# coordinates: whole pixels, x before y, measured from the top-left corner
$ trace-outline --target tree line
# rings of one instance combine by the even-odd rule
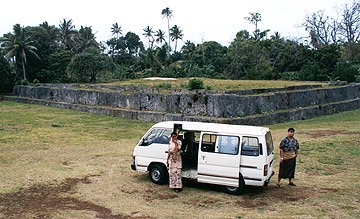
[[[270,30],[258,30],[258,23],[262,21],[261,13],[251,13],[244,19],[250,22],[254,27],[253,31],[243,30],[239,31],[228,47],[224,46],[215,41],[208,41],[197,44],[186,40],[181,48],[177,48],[179,40],[183,41],[184,37],[183,30],[177,25],[172,26],[171,21],[174,12],[168,8],[161,10],[161,17],[167,21],[168,30],[154,30],[149,25],[143,29],[143,34],[148,41],[144,44],[138,35],[130,31],[124,34],[120,24],[114,23],[111,28],[112,38],[98,43],[91,27],[82,26],[77,30],[72,20],[63,19],[58,26],[48,24],[46,21],[37,26],[28,26],[24,27],[19,24],[15,24],[12,31],[3,35],[0,39],[0,83],[2,87],[0,91],[9,91],[15,83],[27,84],[31,82],[54,83],[84,83],[105,82],[155,76],[172,77],[201,77],[231,79],[269,79],[323,81],[330,81],[341,80],[351,82],[360,82],[359,70],[360,66],[360,2],[356,1],[339,8],[337,19],[326,15],[324,11],[319,11],[306,16],[303,26],[309,34],[308,43],[292,40],[283,37],[277,32],[269,36]]]

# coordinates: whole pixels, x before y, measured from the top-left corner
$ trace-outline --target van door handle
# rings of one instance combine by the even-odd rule
[[[168,153],[168,151],[165,151],[165,153]]]
[[[207,163],[205,157],[206,156],[201,156],[202,161],[205,163]]]

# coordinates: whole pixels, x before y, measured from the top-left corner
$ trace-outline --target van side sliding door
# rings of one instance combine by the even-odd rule
[[[240,139],[238,136],[234,136],[230,135],[215,133],[202,133],[200,139],[198,159],[198,182],[238,187],[239,185],[240,157],[239,151]]]

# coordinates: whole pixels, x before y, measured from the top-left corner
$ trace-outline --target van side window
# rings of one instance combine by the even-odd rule
[[[208,152],[213,152],[215,151],[215,147],[216,135],[208,134],[204,134],[202,138],[201,149],[201,151]]]
[[[151,130],[151,132],[144,138],[142,143],[141,146],[146,146],[150,145],[154,143],[161,144],[169,144],[170,138],[170,137],[172,130],[170,129],[154,128],[156,129]]]
[[[212,152],[226,154],[238,154],[239,148],[239,137],[235,136],[216,135],[210,134],[204,134],[202,139],[201,150],[205,152]]]
[[[239,142],[239,137],[235,136],[217,136],[216,149],[218,153],[233,154],[238,154]]]
[[[242,142],[242,144],[241,155],[252,156],[259,156],[259,142],[258,138],[254,137],[245,137],[244,135]]]

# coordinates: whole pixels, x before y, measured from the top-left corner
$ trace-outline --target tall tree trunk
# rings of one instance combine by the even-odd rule
[[[170,43],[171,39],[170,38],[170,28],[169,21],[169,17],[167,18],[168,22],[168,36],[169,34],[168,39],[169,37],[168,43],[169,41],[168,50],[168,55],[170,55],[171,46]]]
[[[26,80],[26,76],[25,65],[23,57],[21,60],[22,62],[22,67],[24,80]]]

